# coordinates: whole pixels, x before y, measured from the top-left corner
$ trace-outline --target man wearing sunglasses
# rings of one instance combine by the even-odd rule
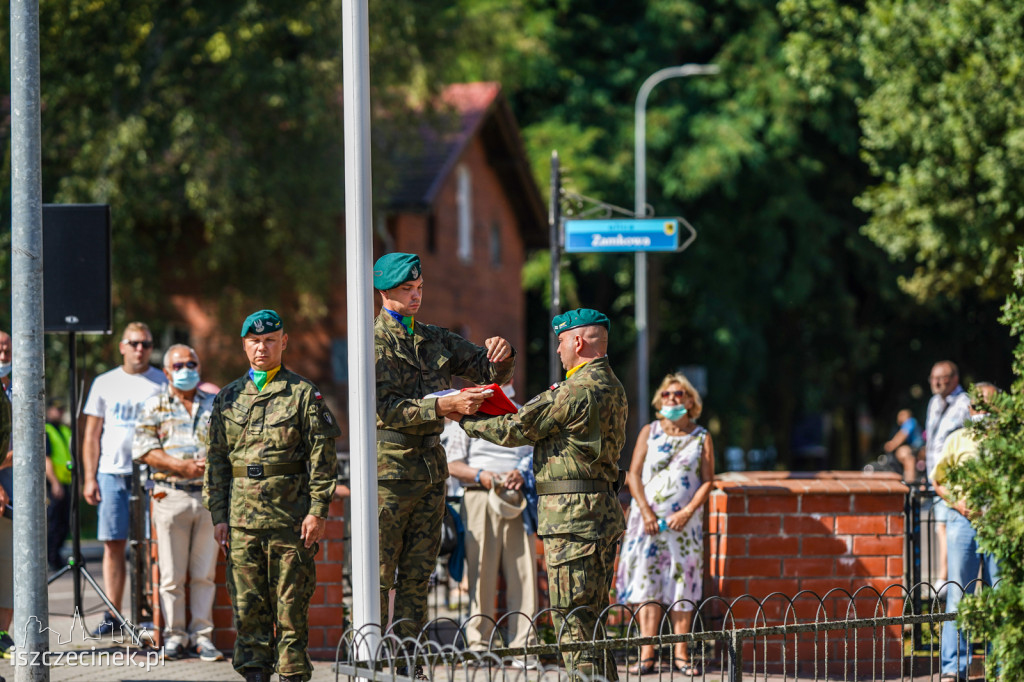
[[[141,322],[131,322],[126,326],[119,345],[123,365],[98,376],[94,381],[83,411],[86,416],[82,448],[84,482],[83,497],[90,505],[98,505],[97,538],[105,544],[102,568],[105,591],[112,605],[120,612],[126,572],[125,549],[130,523],[129,500],[132,470],[132,444],[136,422],[145,401],[160,390],[167,381],[163,372],[149,364],[153,346],[153,338],[148,326]],[[119,625],[108,611],[99,625],[92,633],[96,636],[111,634]]]
[[[164,355],[164,374],[169,382],[160,392],[146,400],[136,426],[132,451],[133,457],[151,467],[154,482],[152,520],[156,535],[160,581],[159,591],[163,613],[165,658],[182,658],[191,647],[203,661],[223,661],[223,655],[210,640],[213,631],[212,610],[216,591],[215,574],[218,552],[211,515],[201,500],[206,458],[206,444],[214,396],[198,389],[201,367],[196,352],[188,346],[176,343]],[[190,621],[186,629],[186,581],[189,587]]]

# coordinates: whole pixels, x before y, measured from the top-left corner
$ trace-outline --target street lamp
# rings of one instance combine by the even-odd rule
[[[717,74],[719,69],[718,65],[686,64],[662,69],[649,76],[640,87],[635,106],[635,215],[639,218],[646,214],[646,105],[650,93],[656,85],[668,79]],[[649,376],[647,276],[647,253],[639,250],[635,255],[635,282],[637,349],[638,397],[638,426],[646,424],[649,418],[649,407],[647,397],[649,393]]]

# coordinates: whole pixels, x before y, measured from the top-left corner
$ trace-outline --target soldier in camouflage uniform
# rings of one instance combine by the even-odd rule
[[[518,413],[499,417],[464,419],[460,422],[468,435],[506,446],[533,445],[539,516],[538,535],[543,539],[551,605],[560,612],[553,620],[566,641],[590,641],[601,636],[599,617],[608,605],[617,542],[625,527],[624,516],[616,495],[619,454],[624,443],[627,412],[627,397],[606,356],[609,322],[606,316],[591,309],[577,309],[555,317],[551,325],[559,340],[558,353],[567,372],[566,380],[528,401]],[[587,678],[597,675],[616,681],[618,673],[612,656],[585,650],[563,654],[564,662],[574,678]]]
[[[335,488],[337,462],[334,441],[341,434],[336,421],[313,384],[282,366],[280,358],[288,343],[280,317],[272,310],[261,310],[247,317],[240,332],[251,370],[225,387],[215,398],[211,417],[203,500],[212,515],[215,537],[228,553],[228,587],[234,610],[234,623],[237,635],[232,665],[250,682],[268,682],[275,667],[282,682],[307,682],[313,673],[307,651],[309,606],[316,581],[314,558],[324,534],[328,509]]]
[[[419,258],[413,254],[394,253],[381,257],[374,266],[374,285],[382,295],[382,308],[374,323],[377,411],[378,507],[380,548],[381,618],[386,622],[389,589],[396,589],[392,627],[396,636],[416,638],[426,621],[428,581],[438,555],[448,473],[445,453],[439,442],[445,413],[473,414],[488,394],[478,388],[440,397],[425,397],[452,387],[452,377],[458,376],[479,384],[509,382],[514,368],[514,348],[502,337],[487,338],[483,347],[470,343],[452,331],[413,320],[421,305],[423,280]]]

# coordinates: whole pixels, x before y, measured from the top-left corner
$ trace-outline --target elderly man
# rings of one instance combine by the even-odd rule
[[[83,411],[86,417],[82,447],[83,469],[83,497],[90,505],[99,505],[98,514],[97,538],[104,543],[102,570],[106,594],[114,608],[120,612],[126,576],[125,547],[129,532],[129,497],[132,473],[132,444],[136,420],[146,400],[161,390],[167,380],[163,372],[149,364],[153,346],[153,338],[148,326],[140,322],[131,322],[126,326],[119,345],[123,365],[98,376],[94,381]],[[118,627],[112,614],[108,612],[92,634],[101,635],[112,633]]]
[[[164,619],[164,650],[166,659],[182,658],[191,643],[202,661],[223,661],[223,656],[210,639],[213,629],[212,611],[216,590],[215,575],[218,552],[211,515],[202,505],[202,479],[205,468],[206,446],[213,396],[197,389],[201,368],[197,354],[189,346],[178,344],[170,347],[164,355],[163,370],[169,382],[161,392],[146,401],[136,424],[133,446],[133,458],[150,466],[154,480],[152,521],[156,533],[160,579],[159,589]],[[191,620],[186,630],[186,578],[189,586]]]
[[[618,463],[625,436],[627,401],[624,389],[612,370],[606,355],[610,322],[604,314],[592,309],[576,309],[555,317],[551,325],[558,338],[558,354],[567,373],[567,379],[528,401],[518,413],[498,417],[466,419],[454,413],[468,435],[506,446],[533,444],[539,518],[538,534],[543,540],[551,604],[556,609],[555,630],[565,632],[569,641],[587,641],[595,636],[602,611],[608,606],[617,542],[626,525],[615,491],[619,480]],[[608,680],[617,680],[616,664],[610,655],[583,650],[562,655],[573,679],[601,676]]]
[[[946,437],[942,453],[931,473],[936,492],[948,503],[946,527],[948,539],[948,577],[951,583],[946,592],[946,613],[956,612],[964,593],[974,593],[977,585],[973,584],[981,567],[983,583],[991,587],[999,578],[999,566],[994,555],[981,553],[978,549],[974,524],[981,520],[981,513],[966,506],[963,491],[948,487],[949,470],[977,457],[979,447],[977,439],[970,427],[964,427]],[[972,656],[971,648],[965,634],[958,631],[955,622],[949,620],[943,624],[941,644],[941,681],[946,682],[966,681]],[[988,405],[999,391],[993,384],[981,382],[975,385],[979,399],[976,404],[970,406],[970,421],[983,421],[988,415]]]
[[[960,384],[957,366],[949,360],[937,362],[932,368],[929,380],[933,395],[928,404],[926,422],[926,471],[930,474],[935,468],[942,453],[946,439],[952,433],[962,427],[969,416],[969,397]],[[932,508],[938,550],[936,583],[942,590],[947,577],[947,546],[946,527],[947,505],[941,498],[934,501]]]
[[[447,475],[446,456],[439,439],[446,413],[473,414],[489,394],[477,388],[441,396],[432,395],[452,388],[452,378],[458,376],[479,384],[506,383],[514,370],[514,350],[507,340],[497,336],[486,339],[482,348],[446,329],[426,324],[416,319],[422,302],[424,280],[418,255],[393,252],[380,258],[374,266],[374,286],[381,294],[382,308],[374,323],[377,401],[377,459],[378,463],[381,608],[382,620],[386,621],[389,590],[395,587],[393,633],[402,638],[416,638],[426,621],[428,582],[439,551]],[[413,674],[423,675],[418,665]]]
[[[490,491],[496,488],[523,492],[524,476],[516,467],[533,452],[531,446],[509,447],[499,446],[482,439],[470,439],[461,428],[454,427],[445,448],[450,475],[462,483],[464,490],[462,516],[466,531],[466,557],[470,595],[470,615],[465,627],[468,648],[477,651],[486,650],[492,639],[499,568],[505,577],[507,609],[511,615],[505,622],[510,634],[509,646],[518,647],[536,644],[531,621],[537,611],[537,577],[535,553],[521,514],[499,514],[489,503]],[[534,659],[514,658],[512,665],[534,667]],[[510,400],[515,392],[510,383],[501,387]],[[494,646],[504,646],[500,637],[495,637]]]
[[[224,387],[214,400],[210,426],[203,502],[212,514],[215,538],[229,552],[228,587],[234,611],[234,623],[237,634],[232,664],[248,682],[268,682],[275,668],[282,682],[307,682],[313,674],[307,650],[309,604],[316,585],[315,556],[325,532],[327,514],[336,484],[337,456],[334,443],[341,431],[314,384],[283,367],[282,358],[288,339],[280,317],[274,310],[260,310],[248,316],[241,326],[242,346],[251,367],[247,373]]]

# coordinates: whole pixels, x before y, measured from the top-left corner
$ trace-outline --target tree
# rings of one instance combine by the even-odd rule
[[[793,70],[806,83],[815,83],[820,97],[844,90],[857,98],[862,137],[862,155],[876,181],[858,196],[857,206],[869,216],[863,231],[895,260],[913,264],[913,271],[901,279],[903,288],[922,301],[974,290],[989,298],[1002,298],[1009,290],[1012,259],[1024,226],[1024,190],[1017,180],[1024,169],[1024,71],[1020,54],[1024,48],[1024,6],[1011,0],[980,3],[973,0],[889,0],[865,3],[854,0],[783,0],[779,8],[797,29],[787,45]]]
[[[162,291],[204,294],[233,312],[253,298],[290,304],[302,318],[323,316],[330,272],[342,261],[339,222],[343,213],[341,86],[342,3],[257,0],[237,3],[197,0],[171,4],[154,0],[45,1],[40,3],[44,202],[109,202],[113,207],[114,306],[138,317],[165,314]],[[463,11],[468,2],[401,1],[371,4],[371,53],[377,138],[404,126],[409,103],[422,102],[452,74],[451,64],[486,45],[482,22]],[[389,175],[384,158],[378,158],[375,179],[385,189]],[[9,22],[4,5],[0,41],[6,43]],[[0,182],[9,205],[8,172]],[[282,291],[293,292],[293,300],[282,301]]]
[[[722,425],[721,444],[778,448],[788,466],[855,466],[857,450],[856,418],[861,409],[889,419],[909,386],[919,382],[937,356],[971,357],[955,319],[936,321],[936,310],[956,311],[945,301],[929,311],[917,305],[897,286],[897,275],[912,275],[910,266],[890,264],[885,253],[859,232],[867,217],[852,203],[870,184],[869,170],[859,158],[858,64],[806,76],[793,68],[791,42],[805,35],[807,47],[831,55],[829,37],[805,32],[772,2],[725,2],[710,12],[700,3],[662,0],[602,6],[577,1],[531,3],[537,20],[526,27],[541,47],[512,62],[526,65],[525,74],[510,73],[512,97],[541,187],[547,188],[549,151],[559,149],[570,189],[623,206],[632,206],[633,105],[641,81],[659,68],[689,62],[716,62],[723,70],[719,77],[666,81],[654,91],[648,106],[648,197],[658,214],[684,215],[698,228],[699,239],[686,253],[650,256],[652,379],[681,365],[704,364],[709,373],[708,422]],[[565,305],[590,304],[607,310],[620,322],[611,350],[616,367],[628,368],[633,354],[633,258],[629,255],[568,257],[564,281]],[[829,415],[836,426],[828,463],[798,461],[792,452],[790,433],[802,415]],[[546,254],[532,264],[537,338],[545,339]],[[531,365],[546,363],[544,341],[534,344]],[[623,377],[631,396],[636,374],[625,370]]]
[[[1024,675],[1024,517],[1020,512],[1020,503],[1024,496],[1024,295],[1024,249],[1020,249],[1014,268],[1017,293],[1009,294],[1004,309],[1004,323],[1010,327],[1011,335],[1019,339],[1014,362],[1015,381],[1010,392],[996,397],[990,418],[976,428],[980,439],[979,457],[951,470],[950,485],[966,490],[968,508],[982,511],[974,522],[979,548],[996,556],[1000,566],[1000,581],[995,587],[965,598],[960,604],[958,623],[969,628],[975,641],[986,640],[993,643],[994,661],[987,662],[987,670],[998,670],[1002,679],[1021,679]]]

